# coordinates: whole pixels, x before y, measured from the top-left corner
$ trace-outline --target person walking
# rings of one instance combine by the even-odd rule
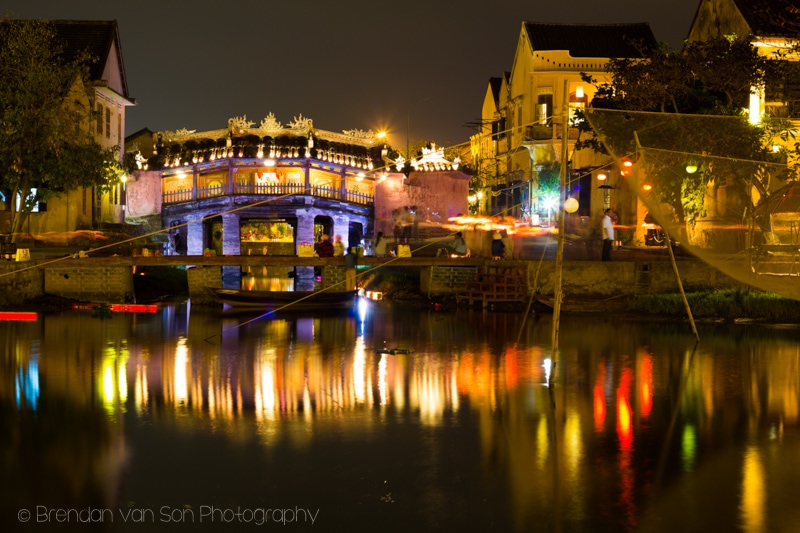
[[[603,239],[601,259],[603,261],[610,261],[610,254],[613,242],[614,242],[614,233],[613,222],[611,216],[612,210],[609,208],[605,209],[602,225],[602,233]]]

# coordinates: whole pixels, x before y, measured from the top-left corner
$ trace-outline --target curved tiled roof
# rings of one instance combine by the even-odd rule
[[[119,67],[122,89],[122,96],[129,98],[127,83],[121,49],[117,21],[44,20],[39,21],[53,25],[56,34],[56,38],[63,47],[63,56],[66,61],[70,62],[78,58],[82,52],[87,52],[96,59],[89,67],[89,76],[92,81],[99,81],[103,79],[103,73],[110,54],[116,54]],[[20,19],[5,19],[1,23],[8,24]],[[117,46],[112,46],[116,40]]]
[[[565,50],[573,57],[626,58],[642,57],[641,48],[656,47],[658,44],[648,23],[616,24],[567,24],[524,22],[529,41],[534,51]]]
[[[112,46],[116,39],[117,45],[115,52],[119,63],[122,80],[123,96],[128,97],[128,90],[120,44],[118,26],[116,21],[89,21],[67,20],[52,20],[59,39],[63,41],[65,48],[65,57],[69,60],[73,59],[83,51],[87,51],[97,59],[90,67],[90,76],[92,80],[101,80],[109,54],[112,53]]]
[[[800,1],[796,0],[732,0],[735,4],[755,35],[771,37],[791,37],[798,38],[800,34]]]

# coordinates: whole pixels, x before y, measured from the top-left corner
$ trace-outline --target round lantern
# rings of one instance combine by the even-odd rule
[[[570,197],[565,200],[564,204],[564,208],[567,213],[573,213],[577,211],[579,206],[579,202],[574,198]]]

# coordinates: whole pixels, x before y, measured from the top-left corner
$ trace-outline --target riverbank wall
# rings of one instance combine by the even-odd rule
[[[54,264],[30,262],[0,262],[0,306],[7,307],[22,305],[48,294],[79,300],[103,303],[123,303],[131,299],[136,266],[100,259],[64,260]],[[420,282],[415,288],[405,280],[403,289],[416,290],[430,297],[454,295],[476,280],[482,272],[501,267],[512,268],[524,273],[526,294],[553,295],[555,283],[555,262],[514,260],[501,261],[481,260],[458,260],[446,261],[409,258],[399,265],[375,258],[365,258],[358,266],[359,277],[369,278],[371,272],[400,268],[406,272],[403,280],[416,279]],[[562,267],[562,291],[566,296],[580,298],[601,298],[677,292],[679,288],[672,263],[668,261],[653,260],[649,261],[564,261]],[[747,288],[744,276],[731,276],[701,261],[684,259],[676,263],[681,281],[686,291],[725,288]],[[223,278],[222,269],[237,268],[223,264],[198,265],[187,269],[189,293],[193,299],[208,300],[207,286],[219,286]],[[341,278],[346,266],[335,264],[337,258],[326,259],[322,269],[325,277]],[[785,287],[800,281],[783,279],[776,292],[786,295]]]

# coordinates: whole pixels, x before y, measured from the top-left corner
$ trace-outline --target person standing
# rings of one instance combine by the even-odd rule
[[[345,247],[343,243],[342,244],[342,239],[341,235],[336,235],[334,245],[333,243],[334,251],[333,256],[339,257],[344,256],[345,251]]]
[[[317,255],[320,257],[333,257],[334,253],[334,247],[332,242],[331,244],[330,237],[326,234],[322,234],[320,241],[317,245],[316,248]]]
[[[413,222],[412,215],[410,211],[408,206],[404,206],[403,211],[400,217],[401,233],[401,243],[408,244],[410,240],[412,232]]]
[[[493,236],[493,240],[491,246],[491,253],[493,259],[503,259],[505,255],[505,244],[502,239],[502,235],[499,233],[495,233]]]
[[[613,242],[614,242],[614,233],[613,222],[611,216],[612,210],[609,208],[604,210],[604,215],[602,225],[602,232],[603,240],[601,260],[604,261],[610,261],[610,254]]]
[[[401,240],[401,236],[402,231],[401,226],[401,217],[399,209],[394,209],[392,212],[393,232],[394,242],[396,245]]]

